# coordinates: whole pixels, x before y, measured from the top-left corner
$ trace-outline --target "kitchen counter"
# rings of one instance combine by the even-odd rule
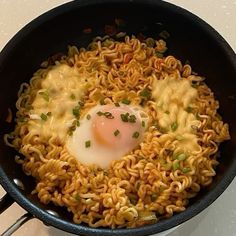
[[[236,180],[234,180],[224,193],[209,207],[200,214],[177,228],[174,232],[170,233],[169,236],[209,236],[207,235],[221,236],[225,235],[230,236],[236,236]],[[235,25],[236,9],[236,1],[232,0],[168,0],[168,2],[181,6],[197,15],[214,27],[228,42],[236,52],[236,29]],[[10,38],[27,23],[44,12],[54,7],[69,1],[63,0],[0,0],[0,51]],[[69,234],[51,227],[46,226],[36,218],[25,224],[23,227],[13,234],[15,236],[30,236],[34,235],[41,236],[69,236]],[[25,211],[15,203],[13,206],[0,215],[0,234],[20,216]],[[0,187],[0,196],[4,195],[4,190]]]

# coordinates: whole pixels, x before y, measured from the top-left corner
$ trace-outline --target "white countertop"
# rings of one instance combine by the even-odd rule
[[[182,225],[173,232],[168,235],[170,236],[206,236],[210,235],[219,236],[236,236],[236,178],[224,193],[208,208],[200,214],[189,221]],[[236,29],[235,25],[236,9],[236,0],[167,0],[170,2],[187,9],[202,18],[217,30],[228,42],[236,52]],[[20,29],[26,24],[47,10],[69,1],[67,0],[0,0],[0,51],[10,38]],[[41,236],[69,236],[69,234],[51,227],[47,227],[43,223],[36,219],[33,219],[16,232],[13,236],[30,236],[34,235]],[[25,211],[15,203],[13,206],[0,215],[0,234],[20,216]],[[0,197],[5,193],[0,185]]]

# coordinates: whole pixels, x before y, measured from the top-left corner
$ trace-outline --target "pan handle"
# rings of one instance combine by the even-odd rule
[[[34,218],[33,215],[29,214],[31,213],[27,213],[22,216],[12,225],[2,234],[0,235],[3,236],[10,236],[25,223],[30,220]]]
[[[35,217],[29,213],[27,213],[22,216],[12,225],[3,233],[0,236],[9,236],[11,235],[25,223]],[[7,193],[0,199],[0,214],[13,204],[14,202],[13,198]]]
[[[0,214],[3,212],[14,203],[14,201],[12,197],[7,193],[0,199]]]

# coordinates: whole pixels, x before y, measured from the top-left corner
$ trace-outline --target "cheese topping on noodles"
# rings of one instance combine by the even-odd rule
[[[34,101],[32,104],[33,108],[30,115],[29,130],[31,133],[38,134],[42,137],[49,138],[47,137],[58,136],[62,140],[64,140],[66,136],[68,129],[71,125],[74,119],[72,111],[74,107],[78,104],[78,102],[84,94],[85,90],[85,79],[80,77],[78,72],[75,67],[70,67],[64,64],[60,64],[53,67],[48,73],[46,77],[42,82],[40,91],[38,90]],[[41,118],[42,114],[46,115],[46,121]]]
[[[156,80],[153,86],[153,91],[152,95],[154,98],[156,103],[159,126],[168,133],[165,135],[161,136],[161,138],[166,139],[172,139],[176,138],[178,142],[177,149],[190,152],[199,150],[200,147],[197,142],[197,136],[194,134],[197,128],[200,124],[200,121],[196,119],[195,115],[186,111],[190,108],[197,96],[197,90],[191,86],[191,81],[184,79],[177,79],[173,77],[167,77],[162,80]]]

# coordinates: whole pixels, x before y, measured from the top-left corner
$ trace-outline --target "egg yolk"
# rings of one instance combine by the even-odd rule
[[[93,118],[92,125],[92,129],[95,139],[100,143],[109,147],[117,149],[121,148],[123,149],[128,147],[133,148],[137,145],[140,140],[142,133],[142,121],[139,115],[131,110],[128,106],[117,107],[110,105],[106,105],[102,110],[98,112]]]

